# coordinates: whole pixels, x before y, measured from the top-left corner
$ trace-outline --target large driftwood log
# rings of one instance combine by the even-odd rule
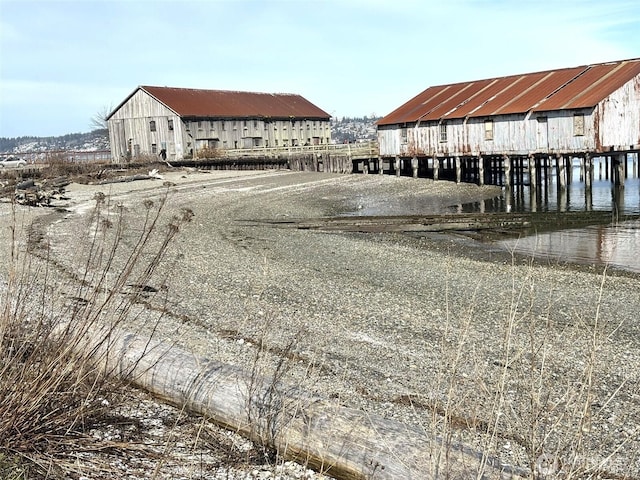
[[[275,449],[285,458],[296,460],[340,479],[462,479],[487,479],[526,478],[528,472],[503,465],[497,460],[460,445],[451,445],[416,428],[376,415],[341,406],[277,381],[248,373],[236,367],[200,357],[165,343],[150,341],[137,335],[94,332],[84,346],[100,359],[105,368],[143,388],[170,403],[186,409]],[[104,343],[105,334],[110,341]]]

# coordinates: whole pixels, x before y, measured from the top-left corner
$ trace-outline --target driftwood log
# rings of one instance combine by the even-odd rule
[[[169,344],[153,341],[134,334],[95,331],[88,335],[83,347],[109,371],[148,391],[167,402],[201,415],[205,418],[276,450],[283,458],[295,460],[340,479],[462,479],[479,478],[485,479],[528,478],[528,471],[503,465],[497,460],[460,445],[452,445],[417,428],[357,410],[340,406],[334,402],[310,395],[293,386],[243,371],[237,367],[197,356]]]

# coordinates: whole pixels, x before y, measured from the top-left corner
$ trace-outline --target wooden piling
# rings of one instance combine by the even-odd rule
[[[508,190],[509,188],[510,190],[512,183],[512,179],[511,177],[512,173],[511,164],[511,160],[509,156],[504,154],[503,158],[504,174],[505,184]]]
[[[614,177],[613,175],[614,184],[624,188],[625,180],[626,158],[626,154],[617,154],[612,162],[614,170]]]
[[[558,184],[561,189],[566,189],[567,184],[566,161],[566,157],[562,155],[556,155],[555,160],[556,158],[556,172]]]
[[[537,186],[537,173],[535,156],[531,154],[528,157],[528,166],[529,178],[531,190],[535,190]]]
[[[590,154],[586,153],[582,159],[584,167],[584,175],[585,187],[590,190],[592,188],[593,180],[593,160]]]

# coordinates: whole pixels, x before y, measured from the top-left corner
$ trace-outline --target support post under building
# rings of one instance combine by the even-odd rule
[[[509,188],[511,187],[511,160],[509,156],[508,155],[504,155],[503,159],[504,171],[504,179],[506,187]]]

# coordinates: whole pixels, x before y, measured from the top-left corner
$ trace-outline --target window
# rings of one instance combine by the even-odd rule
[[[156,130],[156,122],[153,120],[149,122],[150,131],[155,132]]]
[[[258,128],[258,121],[256,120],[254,120],[253,124],[254,128]]]
[[[488,141],[489,141],[494,139],[493,120],[485,120],[484,125],[484,139]]]
[[[157,152],[157,143],[156,145],[155,143],[151,145],[151,152],[152,154],[156,154]]]
[[[442,122],[439,126],[439,132],[440,142],[447,142],[447,126],[446,122]]]
[[[223,121],[221,121],[221,130],[224,131],[225,131],[225,122]]]
[[[170,130],[170,131],[174,129],[173,119],[169,119],[168,122],[168,130]]]
[[[405,144],[407,143],[408,134],[407,129],[406,127],[405,127],[401,129],[401,142]]]
[[[585,125],[584,120],[584,114],[575,114],[574,117],[574,136],[584,136],[584,129]]]
[[[210,129],[215,129],[215,122],[212,120],[210,120]]]
[[[198,121],[197,124],[198,128],[201,129],[202,127],[202,121]]]

